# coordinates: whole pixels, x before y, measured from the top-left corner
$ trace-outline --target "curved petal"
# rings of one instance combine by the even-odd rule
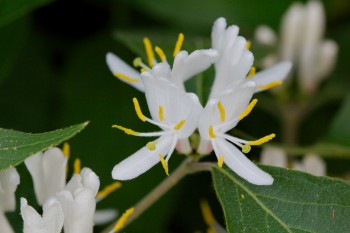
[[[4,233],[15,233],[8,221],[3,211],[0,211],[0,220],[1,232]]]
[[[163,156],[167,155],[169,151],[173,141],[174,137],[173,135],[164,135],[155,141],[156,145],[156,150],[149,150],[146,146],[142,148],[127,158],[116,165],[114,167],[112,171],[112,175],[113,179],[120,180],[129,180],[134,178],[142,174],[151,168],[159,162],[159,153]]]
[[[188,55],[187,51],[182,51],[177,54],[174,61],[171,78],[171,81],[176,84],[182,86],[184,82],[199,73],[209,68],[211,64],[215,63],[217,56],[217,51],[212,49],[203,50],[197,50]]]
[[[123,74],[133,79],[140,80],[137,82],[129,82],[123,79],[119,79],[122,81],[132,86],[140,91],[144,92],[144,88],[142,83],[140,79],[140,73],[136,70],[130,66],[117,56],[114,54],[110,52],[109,51],[106,55],[106,61],[109,68],[113,75],[117,73]]]
[[[216,49],[217,50],[221,50],[222,42],[225,34],[226,26],[227,26],[226,19],[222,17],[220,17],[215,21],[213,25],[211,34],[212,42],[212,48]]]
[[[81,174],[74,174],[67,184],[65,188],[65,190],[69,191],[73,194],[77,189],[82,188],[87,188],[91,190],[95,195],[98,191],[100,184],[99,177],[89,168],[83,168],[80,173]]]
[[[287,76],[292,67],[292,63],[288,61],[284,61],[277,64],[269,68],[259,72],[255,74],[255,75],[251,80],[255,82],[258,88],[257,88],[256,92],[260,92],[261,91],[266,90],[266,88],[259,88],[259,86],[264,86],[272,82],[279,81],[283,81]]]
[[[249,182],[253,184],[260,185],[271,185],[274,180],[271,175],[270,175],[259,168],[252,162],[240,151],[234,146],[232,144],[221,138],[217,138],[213,140],[215,144],[214,149],[217,157],[224,156],[224,163],[238,175]]]
[[[3,211],[14,211],[16,208],[16,203],[15,192],[20,182],[20,178],[18,173],[16,169],[14,168],[10,168],[6,170],[1,172],[0,173],[0,212]]]
[[[61,232],[64,220],[64,214],[59,202],[54,198],[51,198],[47,201],[46,201],[43,207],[43,220],[46,222],[47,232],[57,233]]]

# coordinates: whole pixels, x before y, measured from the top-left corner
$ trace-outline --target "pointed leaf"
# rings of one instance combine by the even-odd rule
[[[228,232],[319,232],[347,232],[350,227],[350,184],[340,180],[327,177],[317,177],[301,172],[280,168],[261,166],[263,169],[274,177],[274,184],[270,186],[257,186],[249,183],[239,177],[227,168],[213,168],[212,174],[217,195],[223,208]]]
[[[35,134],[21,132],[12,130],[4,129],[0,128],[0,171],[17,165],[24,161],[27,157],[36,153],[44,150],[48,148],[59,144],[64,141],[68,140],[87,126],[88,122],[75,125],[66,128],[48,132]]]

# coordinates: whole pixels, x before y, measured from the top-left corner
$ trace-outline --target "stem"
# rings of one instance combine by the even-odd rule
[[[201,171],[206,171],[204,170],[210,171],[215,164],[213,163],[202,163],[193,161],[193,157],[189,157],[189,158],[182,162],[178,168],[173,172],[155,188],[134,206],[134,212],[129,217],[124,224],[123,228],[119,230],[121,230],[127,226],[136,219],[146,210],[174,186],[183,178],[188,174],[195,173]],[[112,224],[102,231],[102,233],[108,233],[114,230],[113,229],[115,224]]]

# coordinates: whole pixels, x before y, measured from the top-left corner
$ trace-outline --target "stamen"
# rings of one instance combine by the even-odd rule
[[[224,155],[220,155],[222,156],[218,157],[218,159],[217,163],[219,168],[222,168],[224,160]]]
[[[210,125],[208,130],[209,132],[209,136],[212,138],[216,138],[216,135],[214,133],[213,127],[214,126]]]
[[[175,125],[174,129],[177,130],[181,129],[184,124],[185,124],[186,120],[184,119],[182,120],[176,125]]]
[[[156,143],[153,141],[149,142],[146,144],[146,146],[148,149],[148,150],[152,151],[156,150]]]
[[[254,77],[256,70],[257,69],[253,66],[252,66],[246,78],[250,78]]]
[[[213,225],[214,223],[215,225],[215,219],[213,215],[210,207],[207,201],[203,199],[201,200],[200,201],[200,205],[202,213],[205,223],[209,226]]]
[[[136,113],[140,120],[144,122],[146,121],[146,117],[143,115],[139,104],[137,98],[133,98],[133,102]]]
[[[76,158],[74,162],[74,174],[79,174],[81,170],[81,160],[78,158]]]
[[[65,157],[69,158],[70,156],[70,146],[66,141],[63,146],[63,150],[62,150]]]
[[[132,78],[126,75],[119,73],[114,73],[113,75],[118,78],[131,83],[135,83],[140,82],[140,80],[135,78]]]
[[[182,33],[181,32],[178,36],[178,38],[173,52],[173,56],[175,57],[181,49],[184,39],[184,34]]]
[[[169,176],[168,165],[168,164],[165,160],[161,154],[159,154],[159,158],[161,163],[162,163],[163,169],[164,169],[167,176]]]
[[[248,144],[246,144],[242,146],[242,152],[245,153],[249,153],[251,149],[251,146]]]
[[[150,69],[148,66],[143,63],[141,58],[140,57],[136,57],[133,62],[134,67],[140,67],[144,69],[143,71],[149,71]]]
[[[256,104],[258,100],[256,99],[252,100],[251,102],[244,111],[239,117],[239,120],[241,120],[250,114],[250,113]]]
[[[218,104],[218,108],[220,112],[221,120],[221,122],[224,122],[225,120],[225,110],[221,102],[219,100]]]
[[[123,185],[119,182],[115,182],[111,184],[106,186],[103,190],[99,191],[96,196],[96,198],[100,199],[104,198],[114,191],[120,188]]]
[[[260,145],[269,141],[275,137],[276,135],[273,133],[257,140],[253,141],[249,141],[248,144],[251,145],[255,145],[253,146]]]
[[[166,56],[164,52],[160,47],[156,46],[155,49],[156,52],[160,58],[162,62],[166,61],[166,59],[167,61]]]
[[[140,70],[141,74],[143,72],[145,72],[149,70],[145,68],[141,68]]]
[[[136,135],[140,134],[140,133],[124,127],[117,125],[112,125],[112,128],[116,128],[125,132],[126,134],[131,135]]]
[[[265,85],[259,85],[258,88],[261,89],[268,89],[278,86],[282,84],[282,81],[276,81],[269,83]]]
[[[251,47],[251,41],[249,40],[247,40],[246,44],[246,48],[248,51]]]
[[[164,120],[164,107],[161,105],[159,105],[159,109],[158,114],[159,116],[159,120],[162,121]]]
[[[122,228],[129,217],[134,211],[134,208],[130,208],[123,213],[123,214],[118,220],[115,225],[113,229],[113,232],[117,232],[118,231]]]
[[[143,41],[145,48],[147,58],[149,66],[152,67],[153,67],[155,59],[154,53],[152,47],[152,45],[149,39],[150,38],[145,37],[143,40]]]

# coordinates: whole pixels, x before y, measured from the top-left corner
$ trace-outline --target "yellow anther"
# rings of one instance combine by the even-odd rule
[[[218,167],[222,168],[224,160],[224,155],[220,155],[222,156],[218,157],[218,162],[217,160]]]
[[[208,130],[210,138],[211,137],[212,138],[216,138],[216,135],[214,133],[213,127],[214,126],[210,125]]]
[[[215,229],[215,228],[211,226],[207,229],[207,233],[218,233]]]
[[[141,81],[140,80],[135,78],[132,78],[126,75],[119,73],[114,73],[113,75],[118,78],[125,81],[132,83],[136,83]]]
[[[147,58],[149,66],[152,67],[153,67],[155,59],[154,53],[152,47],[152,45],[150,41],[146,36],[143,40],[143,41],[145,48]]]
[[[178,38],[173,52],[173,56],[175,57],[181,49],[184,39],[184,34],[182,33],[181,32],[178,36]]]
[[[249,49],[251,48],[251,41],[249,40],[247,40],[246,45],[246,49],[250,50]]]
[[[133,98],[133,102],[136,113],[140,120],[144,122],[146,121],[146,117],[144,116],[142,112],[139,104],[137,98]]]
[[[164,120],[164,107],[161,105],[159,105],[159,109],[158,114],[159,116],[159,120],[162,121]]]
[[[186,122],[186,120],[182,119],[184,120],[181,120],[178,124],[174,126],[174,129],[177,130],[181,129]]]
[[[78,158],[76,158],[74,162],[74,174],[79,174],[81,170],[81,160]]]
[[[218,102],[218,108],[220,112],[220,116],[221,122],[224,122],[225,120],[225,110],[221,102]]]
[[[126,210],[123,214],[118,220],[115,225],[113,229],[114,232],[116,232],[123,228],[123,227],[125,223],[129,217],[134,211],[134,208],[130,208]]]
[[[257,140],[253,141],[249,141],[248,144],[250,145],[257,146],[255,145],[260,145],[269,141],[275,137],[276,135],[272,133],[272,134],[266,136]]]
[[[251,78],[254,77],[256,70],[256,69],[253,65],[253,68],[252,66],[247,76],[247,78]]]
[[[239,120],[241,120],[247,116],[247,114],[248,116],[256,104],[258,100],[256,99],[254,99],[254,101],[253,99],[244,111],[239,117]]]
[[[70,154],[70,147],[69,143],[65,142],[63,145],[63,151],[62,149],[64,156],[69,158]]]
[[[150,143],[149,141],[146,145],[146,146],[148,149],[148,150],[152,151],[156,150],[156,143],[152,141]]]
[[[242,152],[245,153],[249,153],[251,149],[251,146],[248,144],[246,144],[242,146]]]
[[[165,172],[168,177],[169,175],[168,164],[165,160],[161,154],[159,154],[159,158]]]
[[[117,125],[112,125],[112,128],[116,128],[125,132],[126,134],[131,135],[136,135],[140,133],[135,131],[134,131],[130,129]]]
[[[141,74],[143,72],[149,71],[145,68],[141,68],[140,70]]]
[[[140,57],[136,57],[133,61],[133,66],[136,67],[142,67],[144,65],[141,58]]]
[[[200,201],[200,205],[202,213],[205,223],[209,226],[213,225],[214,223],[215,225],[215,219],[213,215],[210,207],[207,201],[203,199],[201,200]]]
[[[265,85],[259,85],[258,88],[261,89],[268,89],[278,86],[282,84],[282,81],[276,81],[269,83]]]
[[[111,184],[106,186],[103,190],[99,191],[96,196],[98,198],[104,198],[114,191],[120,188],[123,185],[119,182],[115,182]]]
[[[161,60],[163,62],[167,60],[166,57],[165,53],[164,52],[160,47],[156,46],[155,48],[155,52],[157,53]]]

